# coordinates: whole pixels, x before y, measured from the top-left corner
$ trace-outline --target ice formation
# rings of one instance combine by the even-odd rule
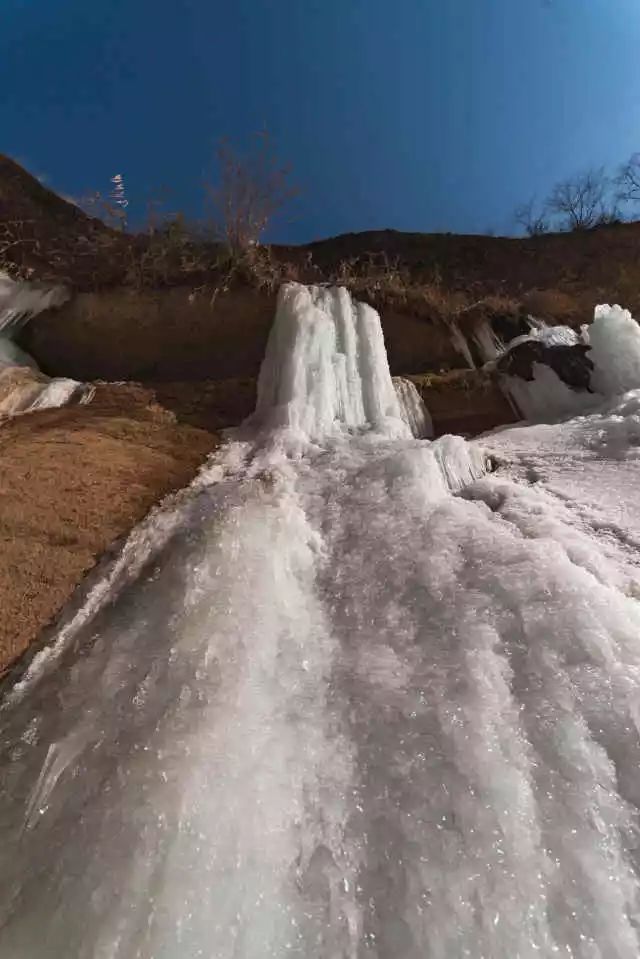
[[[32,357],[6,337],[0,336],[0,371],[8,368],[17,367],[26,367],[37,371],[37,365]]]
[[[93,398],[95,387],[66,378],[50,378],[40,373],[34,359],[10,339],[29,319],[46,309],[61,305],[68,297],[68,293],[62,286],[44,287],[27,281],[17,282],[0,271],[0,418],[47,408],[57,408],[71,402],[86,404]]]
[[[596,306],[594,322],[589,328],[590,357],[594,364],[593,387],[604,396],[614,396],[640,387],[640,328],[629,312],[617,306]]]
[[[506,388],[515,402],[517,408],[526,419],[533,420],[557,419],[595,408],[603,400],[602,396],[582,391],[576,391],[566,384],[549,366],[535,362],[532,367],[533,380],[528,381],[518,377],[506,377]]]
[[[528,336],[515,338],[509,345],[509,350],[529,339],[539,339],[548,346],[574,346],[581,342],[590,346],[588,356],[594,367],[591,377],[591,393],[571,389],[549,368],[541,364],[533,364],[534,379],[529,382],[509,376],[506,386],[518,407],[527,418],[532,420],[553,419],[592,410],[607,399],[640,387],[640,328],[629,312],[617,306],[600,305],[595,308],[594,321],[590,326],[582,326],[580,335],[567,326],[548,327],[539,320]]]
[[[352,304],[344,292],[292,286],[283,291],[262,374],[254,420],[210,460],[193,486],[150,516],[93,586],[83,607],[62,623],[51,651],[41,651],[0,708],[0,957],[34,959],[268,959],[443,959],[638,958],[639,857],[636,837],[640,792],[638,723],[640,586],[630,518],[612,524],[604,496],[588,515],[570,489],[554,486],[569,449],[580,494],[614,482],[608,463],[634,470],[639,400],[630,397],[605,412],[558,426],[504,431],[473,445],[451,436],[432,443],[415,439],[401,420],[375,313]],[[486,447],[511,464],[485,475]],[[638,477],[630,476],[629,504],[635,503]],[[617,447],[605,443],[614,428]]]
[[[465,336],[460,329],[455,319],[449,325],[451,336],[451,342],[453,347],[459,354],[463,356],[467,364],[470,369],[475,369],[476,367],[469,345]]]
[[[44,285],[27,281],[14,281],[5,273],[0,270],[0,332],[3,336],[12,335],[34,316],[50,308],[62,305],[69,297],[69,291],[61,285]]]
[[[264,428],[286,427],[294,434],[309,440],[322,439],[343,429],[372,428],[390,435],[407,436],[409,432],[402,418],[398,400],[389,371],[381,326],[377,313],[369,305],[353,302],[345,288],[308,287],[291,283],[282,287],[273,329],[268,344],[258,383],[258,398],[254,420]]]
[[[484,320],[474,330],[473,336],[484,362],[489,362],[498,358],[504,351],[504,344],[494,331],[489,320]]]
[[[576,345],[579,341],[579,337],[575,330],[570,327],[561,324],[553,326],[547,325],[544,321],[538,320],[532,320],[533,324],[529,336],[542,342],[548,346],[571,346]]]
[[[65,378],[57,378],[51,379],[29,369],[21,367],[0,368],[0,417],[32,412],[38,410],[61,407],[70,403],[85,405],[91,401],[95,393],[95,387],[89,384],[84,384],[74,380]]]
[[[433,425],[431,417],[414,383],[410,380],[403,377],[394,377],[393,382],[399,404],[401,417],[408,427],[414,437],[420,439],[433,437]]]

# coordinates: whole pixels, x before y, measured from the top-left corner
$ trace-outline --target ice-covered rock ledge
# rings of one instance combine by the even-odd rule
[[[69,297],[69,291],[63,286],[48,287],[27,281],[14,281],[5,273],[0,272],[0,418],[48,408],[58,408],[72,402],[85,404],[91,401],[95,391],[94,387],[68,378],[49,378],[40,372],[34,359],[13,342],[13,337],[32,318],[45,310],[62,305]]]
[[[502,376],[505,390],[515,403],[520,414],[529,421],[551,421],[582,413],[592,412],[612,398],[640,387],[640,327],[630,312],[617,305],[605,305],[596,306],[592,325],[583,326],[580,332],[563,326],[548,328],[542,325],[527,336],[519,336],[507,344],[505,352],[490,364]]]

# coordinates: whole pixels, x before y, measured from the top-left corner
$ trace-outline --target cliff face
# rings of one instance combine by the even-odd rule
[[[257,377],[276,306],[276,293],[245,287],[222,292],[212,303],[209,296],[195,295],[188,286],[163,290],[139,291],[122,288],[96,293],[81,293],[60,309],[43,315],[24,329],[20,342],[48,375],[65,375],[82,380],[194,381]],[[414,309],[391,304],[380,310],[390,364],[393,375],[465,367],[465,359],[455,345],[447,322],[435,317],[431,322]]]

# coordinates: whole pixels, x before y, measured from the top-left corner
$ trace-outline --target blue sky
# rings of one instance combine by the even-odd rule
[[[281,156],[294,168],[301,194],[289,216],[274,228],[271,238],[297,242],[348,231],[389,227],[417,231],[512,232],[514,206],[534,194],[544,196],[555,181],[591,165],[614,165],[640,149],[640,0],[108,0],[0,0],[0,128],[4,132],[0,149],[19,159],[61,193],[75,196],[107,188],[110,175],[122,171],[134,208],[147,195],[169,187],[172,206],[195,216],[200,212],[202,180],[211,168],[215,141],[224,136],[242,144],[258,129],[268,128]]]

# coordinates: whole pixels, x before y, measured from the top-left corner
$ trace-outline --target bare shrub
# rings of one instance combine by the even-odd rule
[[[235,253],[245,251],[259,242],[270,222],[298,192],[290,181],[290,169],[279,162],[267,132],[256,135],[254,148],[247,154],[241,154],[226,140],[220,141],[217,152],[218,179],[216,184],[206,183],[205,188],[212,214],[211,223],[213,236],[223,241]]]
[[[623,164],[621,165],[615,178],[616,198],[620,202],[640,203],[640,153],[635,153]]]
[[[402,295],[411,284],[410,272],[405,268],[401,267],[398,258],[392,259],[384,252],[379,254],[371,253],[361,256],[342,260],[330,278],[332,284],[346,287],[353,292],[369,293],[371,295],[382,292]]]
[[[531,237],[542,235],[548,232],[550,227],[548,219],[545,213],[544,209],[537,209],[537,204],[535,198],[533,198],[516,208],[514,215],[515,222],[522,227],[526,234]]]
[[[607,204],[610,182],[603,167],[588,170],[571,178],[559,182],[552,190],[547,201],[547,208],[551,213],[560,217],[564,227],[571,230],[583,230],[590,229],[601,223],[608,214]]]

